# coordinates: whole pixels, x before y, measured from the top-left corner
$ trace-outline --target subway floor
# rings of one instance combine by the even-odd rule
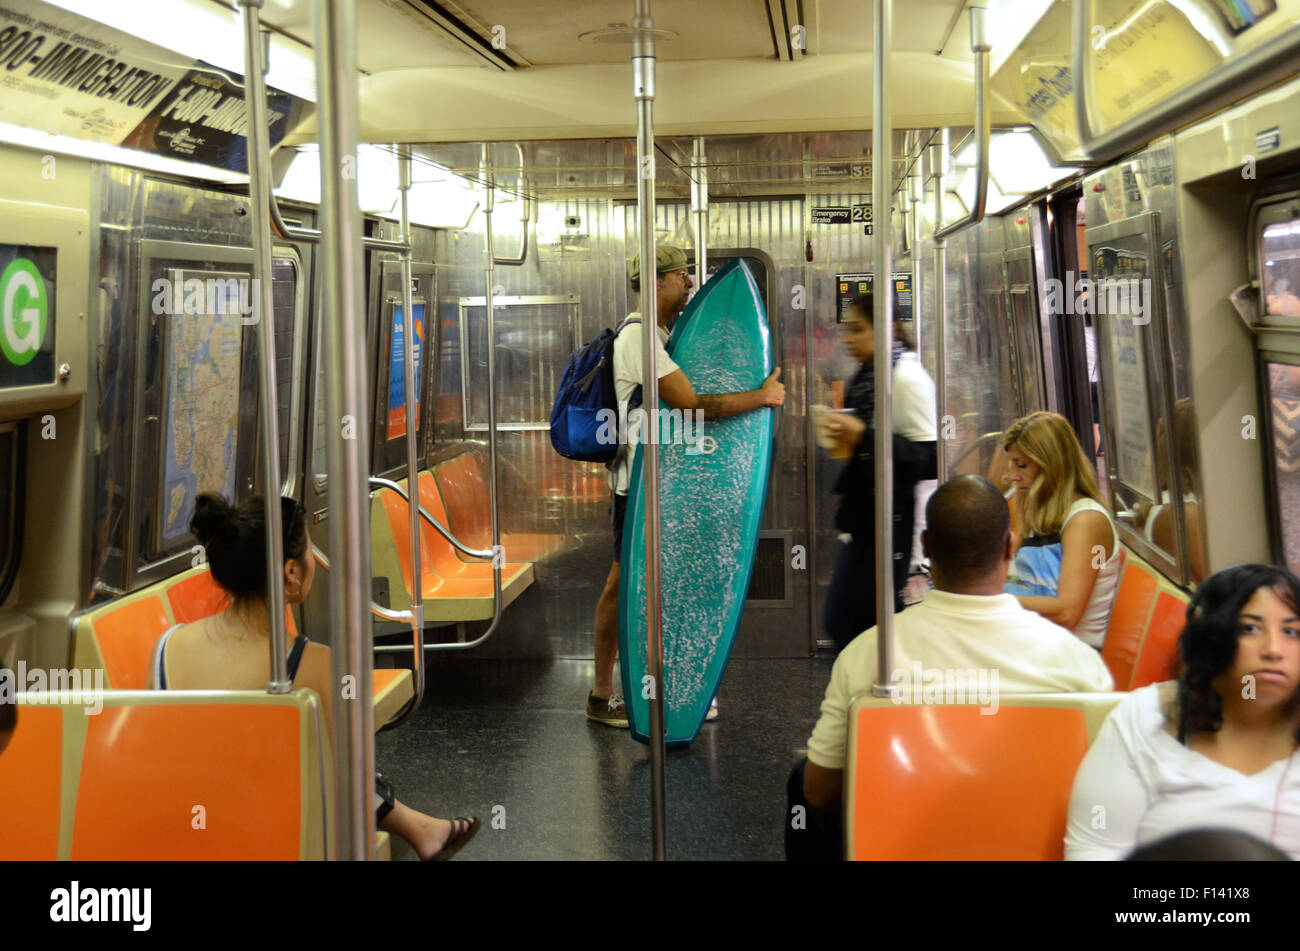
[[[583,706],[593,678],[591,660],[559,659],[547,661],[461,661],[431,665],[423,707],[400,727],[377,736],[376,761],[404,803],[437,816],[478,815],[484,827],[454,860],[642,860],[651,858],[649,749],[621,731],[586,720]],[[719,691],[720,719],[705,724],[691,748],[667,751],[667,856],[674,860],[782,860],[786,778],[805,749],[831,671],[831,659],[731,659]],[[393,840],[393,859],[414,860],[415,854],[403,841]]]

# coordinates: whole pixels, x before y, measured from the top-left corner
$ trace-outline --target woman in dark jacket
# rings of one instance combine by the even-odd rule
[[[876,624],[874,424],[874,344],[871,294],[862,294],[849,303],[843,324],[847,347],[860,364],[845,394],[845,411],[827,415],[826,434],[851,455],[832,491],[842,497],[836,520],[836,529],[850,537],[841,547],[824,611],[824,628],[841,650],[851,639]],[[934,385],[906,337],[896,329],[891,360],[893,371],[892,439],[894,460],[893,513],[893,558],[896,610],[902,610],[913,538],[915,485],[922,480],[936,478],[937,464]]]

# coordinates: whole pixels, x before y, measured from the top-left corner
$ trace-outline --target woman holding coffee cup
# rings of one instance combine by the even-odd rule
[[[849,460],[832,490],[842,497],[836,519],[842,543],[825,607],[823,625],[840,650],[854,637],[876,624],[874,432],[874,339],[871,294],[855,296],[846,309],[843,324],[846,347],[860,365],[846,390],[844,410],[821,413],[818,425],[819,441],[831,444],[831,457]],[[915,487],[918,481],[937,477],[935,387],[907,336],[896,323],[891,359],[893,392],[892,422],[894,463],[893,548],[896,610],[902,610],[913,536]]]

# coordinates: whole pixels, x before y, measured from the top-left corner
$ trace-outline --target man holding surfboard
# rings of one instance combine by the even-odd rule
[[[779,407],[784,403],[785,389],[779,378],[781,369],[777,366],[759,389],[739,393],[697,394],[686,376],[664,349],[672,325],[685,307],[693,287],[684,250],[662,244],[656,248],[657,318],[657,367],[660,401],[673,409],[702,412],[705,419],[718,419],[764,407]],[[595,611],[595,683],[587,701],[587,718],[615,727],[628,728],[625,704],[613,691],[613,668],[618,645],[619,621],[618,615],[622,540],[633,455],[631,446],[622,445],[610,468],[613,522],[613,562]],[[615,389],[622,417],[637,388],[643,383],[641,320],[634,323],[624,321],[615,340],[613,366]],[[639,255],[632,260],[629,272],[633,291],[639,294],[641,277]],[[628,319],[640,318],[640,306]]]

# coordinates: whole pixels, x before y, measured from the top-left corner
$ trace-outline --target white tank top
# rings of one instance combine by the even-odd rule
[[[1120,577],[1120,542],[1114,522],[1106,508],[1090,498],[1086,497],[1075,502],[1070,508],[1062,525],[1062,531],[1074,515],[1084,511],[1095,511],[1105,515],[1112,531],[1113,546],[1111,555],[1097,574],[1088,603],[1082,616],[1073,629],[1074,633],[1086,643],[1099,649],[1103,646],[1109,619]]]

